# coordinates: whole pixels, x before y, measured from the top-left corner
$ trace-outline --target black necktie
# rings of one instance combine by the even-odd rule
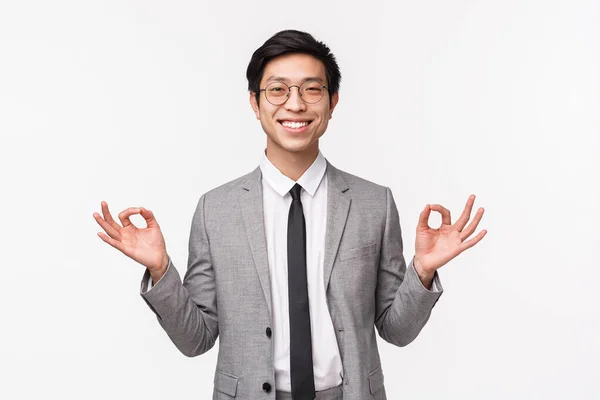
[[[290,335],[290,359],[291,391],[293,400],[313,400],[315,396],[312,355],[311,332],[306,266],[306,230],[300,194],[302,187],[296,183],[290,191],[292,198],[288,219],[288,240],[287,244],[288,260],[288,280]]]

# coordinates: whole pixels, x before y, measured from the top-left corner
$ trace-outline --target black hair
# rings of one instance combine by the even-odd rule
[[[248,82],[248,91],[256,93],[257,103],[260,97],[260,82],[262,78],[266,64],[273,59],[279,56],[292,53],[299,53],[311,55],[324,63],[330,100],[333,95],[339,91],[341,75],[337,61],[327,45],[321,41],[317,41],[313,36],[308,33],[296,30],[283,30],[270,37],[265,43],[254,52],[248,66],[246,74]]]

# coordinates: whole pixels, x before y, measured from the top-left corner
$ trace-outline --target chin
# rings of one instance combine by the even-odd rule
[[[301,152],[306,150],[310,148],[314,145],[314,141],[310,140],[293,140],[286,139],[276,142],[280,147],[286,151],[291,152]]]
[[[298,144],[296,145],[286,145],[282,146],[283,149],[289,152],[294,152],[296,153],[305,151],[311,147],[311,145],[310,144],[306,145],[302,144]]]

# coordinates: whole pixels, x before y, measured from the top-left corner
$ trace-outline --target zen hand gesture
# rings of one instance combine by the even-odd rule
[[[472,209],[475,199],[475,195],[470,195],[465,208],[459,219],[452,225],[450,211],[439,204],[427,205],[421,213],[416,231],[415,248],[415,267],[420,276],[432,276],[435,271],[464,251],[478,243],[486,234],[486,230],[481,231],[471,239],[467,240],[476,229],[484,213],[484,208],[479,208],[470,224],[464,228],[470,218]],[[442,225],[436,229],[429,227],[428,222],[431,210],[440,212],[442,216]]]
[[[104,219],[97,213],[93,214],[95,219],[107,234],[99,231],[98,236],[104,241],[139,263],[147,267],[152,276],[162,276],[168,265],[168,256],[166,250],[165,242],[159,226],[152,212],[142,207],[133,208],[129,208],[121,212],[118,216],[122,226],[117,223],[112,217],[108,209],[106,202],[102,202],[101,206]],[[147,228],[139,228],[132,224],[129,218],[134,214],[139,214],[146,220]]]

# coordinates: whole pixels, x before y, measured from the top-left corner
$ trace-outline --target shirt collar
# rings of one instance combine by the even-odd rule
[[[297,183],[308,193],[313,197],[326,171],[326,160],[319,149],[318,155],[315,160],[311,165],[296,182],[283,174],[273,165],[266,155],[266,151],[264,151],[260,161],[260,167],[263,179],[279,194],[283,197],[291,190],[295,183]]]

